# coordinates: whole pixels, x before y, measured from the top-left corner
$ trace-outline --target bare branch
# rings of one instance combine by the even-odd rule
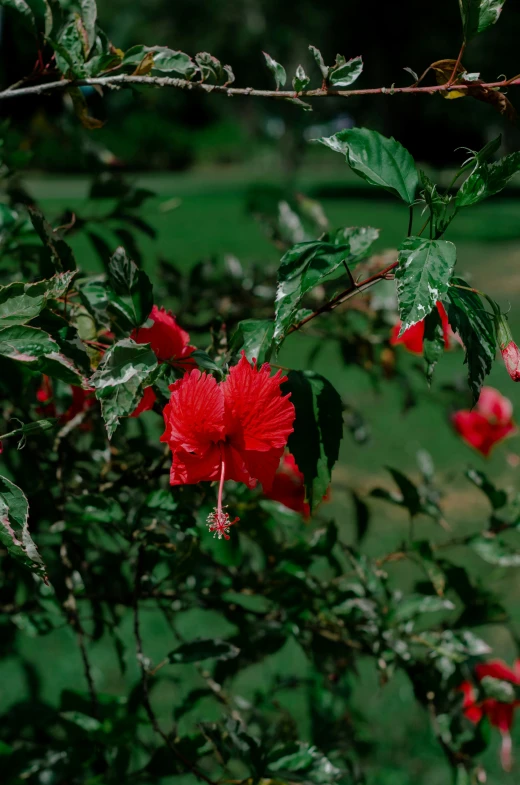
[[[86,86],[98,86],[116,89],[134,84],[161,87],[168,87],[199,92],[223,94],[231,98],[235,96],[269,98],[283,100],[298,98],[303,99],[335,97],[347,97],[370,95],[426,94],[445,93],[454,90],[464,92],[475,88],[475,84],[437,85],[425,86],[385,87],[345,90],[336,90],[325,87],[298,92],[290,91],[229,87],[225,85],[214,85],[201,82],[191,82],[173,77],[143,76],[121,74],[74,80],[66,79],[13,89],[9,88],[0,93],[0,100],[5,100],[33,95],[40,95],[57,91],[66,91],[69,87]],[[484,89],[504,88],[513,85],[520,85],[520,78],[478,84],[479,88]]]

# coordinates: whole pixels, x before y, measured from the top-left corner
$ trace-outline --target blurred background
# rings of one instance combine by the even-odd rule
[[[2,105],[3,118],[9,117],[12,142],[19,152],[25,186],[57,226],[65,210],[94,219],[107,211],[104,197],[92,199],[91,176],[128,175],[134,186],[152,191],[134,218],[135,247],[131,250],[155,280],[161,262],[187,273],[212,269],[275,269],[281,254],[259,217],[265,205],[302,194],[319,201],[332,226],[372,225],[381,229],[378,252],[397,247],[406,232],[407,209],[380,192],[375,195],[352,175],[340,157],[309,140],[358,124],[398,138],[435,180],[445,185],[467,154],[459,148],[477,149],[501,133],[504,153],[520,148],[520,132],[488,105],[472,100],[445,101],[439,96],[392,96],[314,100],[312,113],[276,101],[203,95],[160,89],[112,92],[102,105],[93,92],[87,97],[106,122],[102,129],[86,132],[63,96],[21,99]],[[462,29],[457,0],[387,3],[380,0],[284,0],[223,0],[219,4],[200,0],[98,1],[99,19],[115,46],[124,50],[138,43],[163,45],[190,53],[207,50],[234,68],[237,86],[272,87],[272,79],[261,54],[263,49],[285,66],[289,81],[300,63],[312,78],[311,87],[318,87],[322,79],[306,47],[313,43],[331,64],[337,52],[349,58],[361,54],[366,67],[355,87],[399,86],[413,83],[406,66],[420,75],[432,61],[458,56]],[[383,466],[390,465],[415,473],[417,452],[427,447],[446,489],[445,510],[451,526],[463,532],[482,526],[487,514],[479,495],[464,482],[463,471],[470,464],[488,472],[503,487],[518,487],[520,440],[515,436],[486,460],[471,451],[451,429],[445,404],[445,386],[462,384],[465,373],[460,351],[443,358],[430,392],[418,370],[418,360],[399,349],[404,377],[382,382],[365,369],[345,363],[345,348],[329,342],[318,348],[319,337],[295,335],[286,342],[280,362],[292,368],[309,367],[309,361],[336,386],[353,412],[325,517],[335,517],[350,537],[353,529],[350,490],[366,493],[376,485],[391,487]],[[383,689],[372,671],[361,672],[353,694],[379,744],[374,781],[390,785],[446,785],[447,769],[426,716],[414,703],[410,684],[399,678]],[[512,330],[520,337],[520,196],[514,183],[499,197],[458,216],[447,235],[458,247],[458,272],[496,298],[506,310],[510,302]],[[509,0],[499,23],[473,41],[463,61],[466,69],[490,80],[519,73],[520,5]],[[27,643],[26,660],[42,678],[44,695],[51,699],[57,688],[73,687],[77,674],[73,642],[65,629],[38,641],[37,652]],[[32,71],[35,59],[34,43],[10,12],[0,9],[0,87],[8,86]],[[390,550],[407,529],[406,516],[374,501],[373,520],[364,545],[371,555]],[[502,592],[519,632],[518,583],[513,573],[475,561],[481,580]],[[268,688],[276,674],[304,669],[296,651],[269,658],[242,691]],[[16,701],[33,676],[7,657],[0,669],[3,704]],[[69,238],[84,271],[103,270],[91,237],[78,227]],[[508,776],[497,765],[498,737],[485,756],[492,784],[518,782],[519,766]],[[108,692],[118,690],[118,667],[100,647],[95,657],[105,665],[97,676]],[[516,644],[502,629],[484,631],[498,655],[512,661]],[[498,362],[489,381],[520,406],[520,396]],[[149,620],[150,653],[162,650],[160,621]],[[125,239],[120,229],[112,233],[103,226],[97,234],[111,247]],[[509,98],[520,106],[520,88],[511,88]],[[424,523],[424,537],[435,536],[432,523]],[[520,728],[516,729],[515,746],[520,760]],[[42,666],[53,662],[52,675]]]

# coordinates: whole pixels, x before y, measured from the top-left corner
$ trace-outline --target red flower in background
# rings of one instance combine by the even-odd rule
[[[310,509],[309,505],[305,500],[305,494],[304,475],[300,470],[292,453],[285,452],[281,459],[270,490],[263,493],[267,498],[278,502],[300,514],[305,518],[310,518]],[[330,496],[329,490],[323,497],[323,501],[328,501]]]
[[[37,413],[42,416],[49,417],[56,417],[56,407],[54,401],[54,393],[51,379],[47,375],[43,375],[41,383],[36,393],[36,397],[40,405],[36,409]]]
[[[159,362],[170,362],[180,366],[185,369],[197,367],[195,362],[190,356],[196,348],[188,343],[191,336],[178,325],[175,317],[170,311],[166,312],[164,308],[158,308],[155,304],[148,318],[153,321],[152,327],[142,327],[134,329],[130,336],[136,343],[143,344],[149,343]],[[142,412],[152,409],[156,399],[154,390],[150,387],[145,389],[143,398],[131,416],[134,417],[139,416]]]
[[[515,709],[520,705],[520,701],[514,701],[510,703],[505,703],[493,698],[486,698],[478,703],[473,683],[466,681],[460,685],[459,689],[463,694],[463,707],[464,715],[472,722],[476,724],[485,716],[489,719],[491,725],[498,728],[502,735],[501,762],[504,770],[510,771],[512,766],[511,741],[510,731],[513,723]],[[513,671],[501,660],[495,660],[487,663],[478,664],[475,668],[475,675],[479,682],[486,677],[490,677],[516,685],[520,685],[520,660],[516,660]]]
[[[402,324],[401,320],[393,327],[390,342],[391,345],[395,345],[402,344],[409,352],[422,355],[423,351],[424,330],[425,330],[424,319],[409,328],[399,337]],[[437,309],[441,318],[445,347],[446,349],[450,348],[450,337],[452,334],[449,324],[447,314],[441,302],[437,302]]]
[[[196,347],[189,345],[190,335],[178,325],[175,317],[170,311],[166,312],[164,308],[158,308],[155,304],[148,318],[153,322],[152,327],[142,327],[134,329],[130,336],[136,343],[143,344],[149,343],[158,360],[162,362],[171,361],[186,367],[195,367],[194,361],[189,359]]]
[[[478,402],[473,410],[463,410],[455,412],[452,417],[452,422],[456,430],[464,440],[487,458],[495,445],[517,429],[512,419],[512,403],[497,390],[490,387],[483,387]]]
[[[138,417],[142,412],[147,411],[152,409],[157,399],[157,397],[152,387],[145,388],[143,396],[139,404],[130,416],[133,417]]]
[[[232,368],[226,380],[218,384],[213,376],[194,369],[170,387],[172,397],[164,410],[165,431],[160,440],[168,444],[173,454],[170,483],[176,485],[219,480],[219,497],[217,510],[209,516],[210,531],[226,538],[230,524],[229,515],[222,510],[222,490],[225,479],[242,482],[252,489],[259,480],[266,491],[270,489],[295,418],[295,411],[288,395],[282,396],[281,385],[284,380],[280,371],[274,376],[270,375],[271,368],[267,363],[258,369],[255,361],[251,365],[243,354],[238,364]]]
[[[305,500],[304,476],[300,471],[293,455],[289,453],[285,453],[281,459],[270,490],[264,494],[268,498],[278,502],[282,504],[286,507],[302,515],[307,519],[310,515],[310,510],[309,505]]]
[[[72,393],[72,402],[64,414],[59,418],[64,422],[68,422],[82,412],[86,412],[95,405],[96,401],[93,389],[86,390],[80,387],[75,386],[71,387]],[[86,429],[91,428],[90,423],[82,423],[81,428]]]
[[[96,400],[92,390],[85,390],[81,387],[71,386],[72,402],[66,411],[62,414],[58,416],[54,398],[54,394],[52,381],[48,376],[43,375],[41,384],[36,393],[36,397],[41,405],[37,407],[37,413],[43,416],[50,417],[58,417],[61,423],[65,423],[70,421],[81,412],[87,411],[95,405]],[[83,429],[90,429],[91,423],[82,423],[80,427]]]

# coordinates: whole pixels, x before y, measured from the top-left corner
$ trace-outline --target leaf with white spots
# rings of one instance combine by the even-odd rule
[[[438,301],[446,294],[456,261],[456,249],[452,242],[441,240],[426,240],[419,237],[408,237],[399,248],[398,265],[396,272],[397,290],[400,316],[402,323],[401,334],[411,326],[424,319],[433,309]]]
[[[45,566],[29,533],[28,524],[28,502],[22,490],[6,478],[0,476],[0,542],[12,557],[44,579],[46,574]]]
[[[111,438],[119,423],[119,418],[131,415],[138,405],[143,395],[145,387],[151,385],[153,373],[157,370],[157,359],[148,344],[138,344],[130,339],[124,339],[113,345],[106,353],[99,367],[90,380],[90,384],[95,388],[97,398],[101,404],[102,415],[105,422],[109,438]]]

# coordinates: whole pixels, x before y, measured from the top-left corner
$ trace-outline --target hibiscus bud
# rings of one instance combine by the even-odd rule
[[[502,314],[497,314],[496,320],[497,337],[501,353],[507,370],[512,380],[516,382],[520,381],[520,349],[513,340],[511,331],[507,322],[507,317]]]

